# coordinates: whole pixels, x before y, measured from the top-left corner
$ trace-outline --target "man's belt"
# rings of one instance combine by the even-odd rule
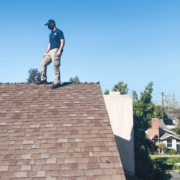
[[[53,46],[49,49],[60,48],[57,46]]]

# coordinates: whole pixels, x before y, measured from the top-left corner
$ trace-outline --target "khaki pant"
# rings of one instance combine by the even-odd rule
[[[41,80],[46,80],[47,78],[46,74],[47,70],[47,65],[49,65],[52,61],[52,65],[54,72],[54,84],[59,84],[60,82],[60,67],[59,69],[60,63],[60,56],[56,56],[56,54],[58,50],[58,48],[53,48],[55,49],[50,50],[45,57],[41,63],[40,67],[41,71]]]

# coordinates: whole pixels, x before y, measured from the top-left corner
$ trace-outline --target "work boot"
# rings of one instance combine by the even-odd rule
[[[47,84],[47,81],[46,80],[42,80],[38,82],[37,85],[46,84]]]
[[[55,84],[51,86],[51,89],[54,89],[60,87],[60,84]]]

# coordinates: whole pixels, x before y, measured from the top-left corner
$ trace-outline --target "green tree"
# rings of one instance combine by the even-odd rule
[[[166,145],[163,143],[159,143],[158,146],[161,150],[162,149],[166,148]]]
[[[107,88],[104,92],[104,94],[109,94],[109,90]]]
[[[165,147],[166,149],[166,145],[164,143],[160,143],[156,146],[158,146],[159,149],[160,147],[161,153]]]
[[[35,69],[31,68],[29,71],[29,76],[27,80],[28,83],[36,83],[40,81],[40,77],[41,75],[39,71],[37,70],[39,69]]]
[[[155,118],[162,119],[162,106],[160,105],[154,105],[154,113],[153,117]],[[163,110],[163,114],[164,118],[163,116],[164,120],[166,120],[168,118],[166,112],[164,108]]]
[[[139,99],[137,94],[134,90],[133,93],[133,104],[134,124],[134,140],[135,160],[135,172],[138,177],[140,177],[145,180],[157,180],[157,176],[158,176],[158,180],[165,180],[169,178],[169,175],[165,176],[164,172],[163,170],[159,171],[156,169],[149,155],[151,153],[155,153],[153,152],[157,151],[157,147],[155,144],[158,138],[154,138],[153,141],[149,140],[147,137],[146,133],[145,133],[147,129],[151,127],[150,123],[149,123],[154,114],[154,109],[155,109],[154,105],[151,101],[152,98],[153,84],[151,81],[145,88],[145,90],[141,93]],[[159,165],[163,168],[163,167],[162,163]],[[168,177],[166,178],[163,177]]]
[[[172,131],[176,133],[176,134],[180,136],[180,128],[174,128],[170,130],[172,130]]]
[[[127,94],[129,89],[126,87],[129,85],[125,84],[123,83],[125,82],[121,81],[119,82],[115,85],[114,86],[112,90],[113,91],[118,91],[122,94]]]
[[[69,80],[69,81],[73,83],[80,82],[79,77],[77,75],[73,78],[72,76]]]

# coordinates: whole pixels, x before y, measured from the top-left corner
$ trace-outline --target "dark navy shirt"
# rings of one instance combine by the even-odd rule
[[[60,45],[61,42],[59,41],[62,39],[64,39],[64,35],[62,31],[56,28],[56,30],[55,31],[51,31],[50,35],[49,36],[49,41],[51,49],[53,47],[58,47],[59,49]]]

